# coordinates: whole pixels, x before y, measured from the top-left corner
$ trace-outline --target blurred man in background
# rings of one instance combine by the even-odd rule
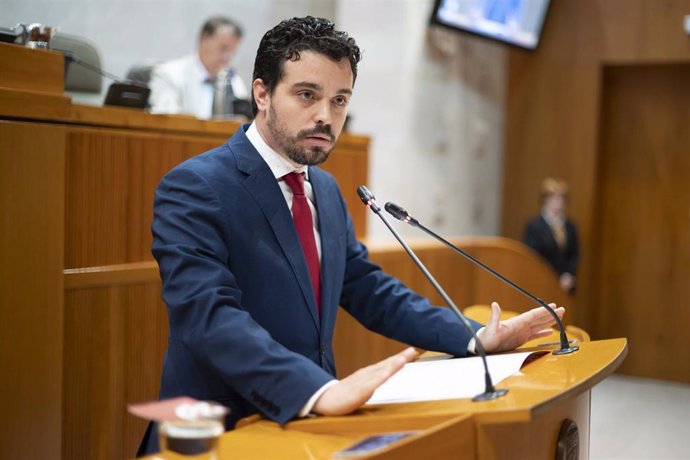
[[[226,17],[217,16],[209,19],[203,24],[200,34],[197,53],[159,64],[153,70],[150,83],[151,93],[151,112],[156,113],[192,115],[202,119],[228,116],[234,114],[233,103],[236,99],[249,99],[249,93],[243,81],[231,67],[231,62],[242,39],[242,29],[238,24]]]
[[[559,276],[560,284],[564,291],[570,293],[574,291],[576,283],[576,275],[579,259],[579,246],[576,226],[567,217],[568,186],[566,182],[560,179],[548,178],[542,182],[541,191],[541,213],[527,222],[524,233],[524,242],[538,253],[552,266]]]

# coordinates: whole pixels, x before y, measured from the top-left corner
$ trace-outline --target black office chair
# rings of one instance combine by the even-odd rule
[[[129,69],[126,75],[126,79],[132,81],[147,85],[150,81],[153,69],[155,66],[155,64],[146,64],[144,65],[136,65]]]

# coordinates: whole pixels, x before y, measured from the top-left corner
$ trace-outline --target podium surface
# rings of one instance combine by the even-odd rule
[[[282,426],[268,420],[252,417],[240,421],[238,428],[223,435],[219,447],[219,459],[331,459],[334,453],[372,434],[407,431],[416,431],[415,435],[392,444],[382,450],[360,458],[381,459],[413,459],[426,458],[453,459],[539,459],[570,458],[557,456],[559,437],[564,421],[571,420],[571,436],[575,433],[579,454],[573,458],[586,459],[589,455],[589,429],[591,388],[612,373],[621,363],[627,353],[627,339],[615,339],[580,343],[580,350],[574,354],[557,356],[550,353],[542,355],[496,386],[510,390],[506,396],[492,401],[476,402],[465,399],[367,406],[352,415],[339,417],[319,417],[294,421]],[[551,351],[556,348],[539,346],[520,350]],[[169,458],[158,455],[149,458]]]

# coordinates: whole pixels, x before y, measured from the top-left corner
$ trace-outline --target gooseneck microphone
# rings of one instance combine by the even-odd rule
[[[448,305],[458,317],[463,325],[470,333],[474,339],[476,348],[482,360],[485,372],[485,391],[471,399],[474,401],[484,401],[496,399],[507,394],[508,389],[496,389],[493,384],[488,368],[486,357],[486,353],[481,342],[467,319],[460,311],[454,303],[416,255],[399,234],[391,225],[382,213],[380,208],[376,202],[374,195],[364,186],[359,186],[357,192],[363,203],[376,214],[378,215],[415,263]]]
[[[83,60],[73,52],[71,51],[54,48],[52,50],[63,53],[65,60],[67,64],[74,63],[100,75],[116,82],[120,82],[123,80],[117,76],[106,71],[99,67],[93,65]]]
[[[148,107],[148,101],[151,91],[149,87],[141,82],[130,80],[123,80],[117,76],[104,70],[98,66],[93,65],[83,60],[72,51],[53,48],[54,51],[58,51],[63,53],[67,65],[74,63],[103,77],[113,80],[109,87],[104,101],[104,105],[110,105],[142,109]]]
[[[545,301],[527,291],[453,244],[421,224],[404,209],[396,204],[388,201],[385,205],[385,210],[394,217],[415,227],[419,228],[425,232],[463,256],[472,262],[490,273],[502,281],[545,308],[552,315],[555,320],[560,333],[560,349],[552,351],[556,355],[568,354],[578,350],[579,346],[570,346],[562,323],[560,319],[553,309],[547,305]]]

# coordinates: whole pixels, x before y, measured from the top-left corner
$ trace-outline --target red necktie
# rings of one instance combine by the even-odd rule
[[[292,212],[293,219],[297,232],[305,257],[309,271],[317,306],[320,313],[320,264],[314,234],[313,219],[304,190],[304,177],[302,173],[292,172],[283,177],[286,183],[293,191]]]

